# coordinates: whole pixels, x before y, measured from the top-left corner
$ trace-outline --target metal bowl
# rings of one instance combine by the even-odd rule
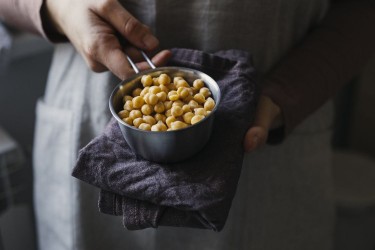
[[[148,160],[157,162],[170,163],[181,161],[186,159],[192,156],[201,150],[209,140],[211,134],[214,121],[214,116],[221,99],[221,93],[218,84],[211,77],[204,73],[196,70],[180,67],[161,67],[139,73],[132,77],[120,83],[113,91],[109,101],[109,105],[112,115],[117,121],[124,137],[134,153]],[[123,109],[123,97],[130,94],[136,88],[143,87],[140,82],[143,75],[148,74],[154,77],[158,76],[163,73],[168,74],[172,79],[176,76],[181,76],[190,83],[199,78],[203,80],[211,92],[216,104],[214,109],[206,118],[195,124],[179,130],[161,132],[147,131],[136,128],[127,124],[116,114]]]

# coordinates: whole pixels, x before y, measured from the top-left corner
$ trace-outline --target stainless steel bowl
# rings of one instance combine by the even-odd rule
[[[161,67],[141,72],[130,78],[120,83],[113,91],[109,101],[109,105],[112,115],[117,121],[124,137],[134,153],[148,160],[157,162],[170,163],[184,160],[192,156],[201,150],[209,140],[211,134],[214,121],[214,116],[221,99],[221,93],[218,84],[211,77],[204,73],[196,70],[180,67]],[[203,80],[212,93],[212,96],[216,103],[215,107],[209,115],[201,121],[191,126],[180,130],[160,132],[145,131],[129,125],[122,121],[117,114],[123,109],[123,97],[130,94],[136,87],[143,87],[140,82],[142,76],[148,74],[154,77],[158,76],[163,73],[168,74],[172,79],[176,76],[180,76],[185,78],[190,83],[199,78]]]

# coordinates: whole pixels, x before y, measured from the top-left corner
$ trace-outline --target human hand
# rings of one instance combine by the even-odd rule
[[[273,102],[268,96],[261,95],[256,109],[256,113],[254,122],[247,132],[245,136],[243,145],[246,152],[251,152],[261,147],[266,143],[270,129],[276,128],[282,125],[282,116],[280,107]]]
[[[62,1],[58,0],[46,0],[46,9],[48,17],[57,31],[66,36],[82,56],[89,67],[96,72],[101,72],[109,70],[122,80],[135,73],[127,60],[126,53],[135,61],[139,62],[142,58],[139,51],[134,47],[148,51],[154,50],[158,45],[158,40],[151,32],[148,27],[140,22],[135,18],[116,0],[66,0]],[[170,51],[161,51],[152,58],[153,63],[158,66],[164,64],[170,58]],[[141,70],[148,66],[144,63],[137,64]],[[123,39],[127,47],[123,47]]]

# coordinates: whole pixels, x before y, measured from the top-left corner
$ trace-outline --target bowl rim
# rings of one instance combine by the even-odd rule
[[[190,129],[195,126],[200,124],[210,117],[214,115],[220,103],[221,99],[221,90],[219,86],[216,81],[212,77],[205,73],[201,71],[195,69],[184,67],[168,66],[166,67],[158,67],[154,69],[149,69],[138,73],[122,81],[115,87],[111,93],[109,100],[109,107],[112,115],[118,122],[127,127],[136,131],[144,133],[151,133],[149,132],[158,133],[176,133],[184,131]],[[200,121],[194,124],[181,129],[168,131],[153,131],[143,130],[130,125],[124,122],[118,115],[114,109],[112,101],[114,97],[120,88],[122,86],[128,82],[133,80],[139,77],[139,76],[154,72],[165,70],[169,69],[191,71],[203,75],[207,78],[211,80],[217,88],[218,89],[217,100],[215,100],[215,106],[213,110],[212,110],[210,114]],[[207,87],[211,90],[207,85]]]

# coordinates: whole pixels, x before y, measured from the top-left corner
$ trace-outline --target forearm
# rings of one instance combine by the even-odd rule
[[[287,134],[305,118],[328,100],[341,87],[357,75],[374,52],[375,36],[374,28],[375,24],[375,6],[374,2],[349,1],[347,2],[334,4],[321,24],[313,30],[300,45],[295,48],[264,78],[263,89],[263,94],[271,98],[282,109]]]
[[[6,23],[16,28],[28,31],[36,34],[45,35],[42,27],[41,16],[40,14],[43,0],[0,0],[0,19]]]

